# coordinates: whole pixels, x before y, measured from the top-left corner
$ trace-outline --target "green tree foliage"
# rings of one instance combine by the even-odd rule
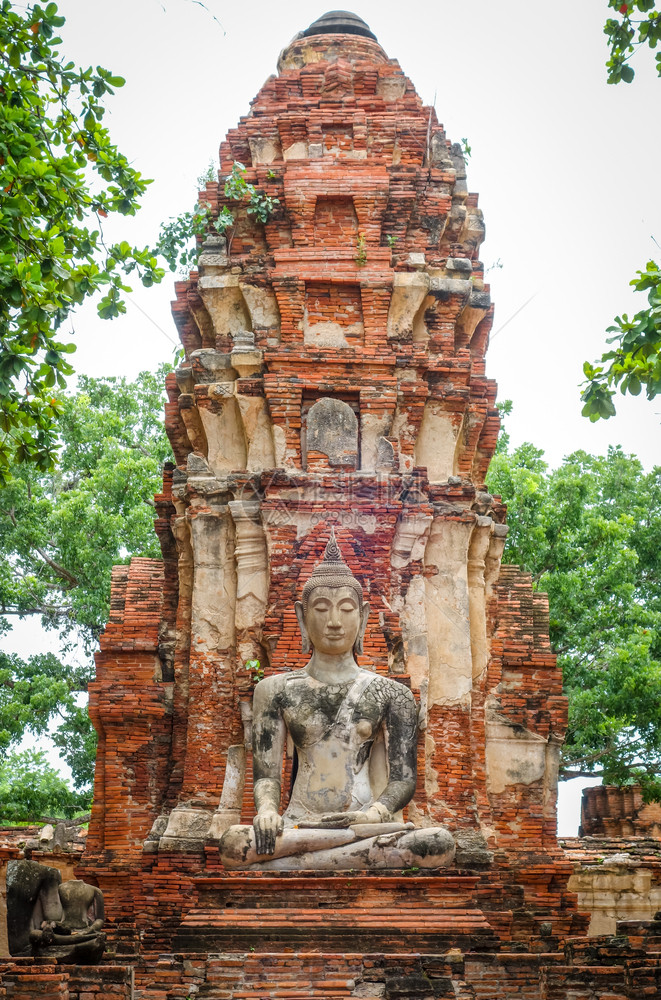
[[[655,261],[648,261],[645,271],[639,271],[630,284],[638,291],[648,292],[648,308],[640,311],[630,320],[626,314],[616,318],[607,332],[613,334],[607,342],[614,345],[596,363],[584,362],[585,382],[582,389],[583,415],[594,422],[615,415],[614,395],[617,388],[624,394],[639,395],[643,386],[650,401],[661,392],[661,271]],[[629,60],[638,48],[647,46],[653,51],[661,40],[661,9],[654,0],[609,0],[608,6],[619,13],[619,18],[608,18],[604,28],[609,43],[608,83],[632,82],[635,74]],[[657,71],[661,77],[661,50],[655,54]]]
[[[615,388],[619,388],[622,394],[639,395],[644,385],[647,398],[651,400],[661,393],[661,270],[653,261],[649,261],[644,272],[640,271],[630,284],[638,291],[648,291],[648,308],[638,312],[631,319],[626,315],[616,317],[613,325],[606,332],[614,334],[607,342],[614,345],[611,350],[604,352],[600,360],[594,364],[584,363],[585,382],[582,394],[584,405],[582,413],[592,421],[613,416],[616,411],[613,399]]]
[[[87,810],[90,804],[88,794],[72,792],[66,782],[48,762],[44,752],[25,751],[10,754],[4,759],[0,759],[0,824],[37,821],[47,818],[70,818]]]
[[[107,246],[103,237],[103,219],[114,213],[134,215],[147,183],[115,146],[103,124],[104,100],[125,82],[102,67],[82,69],[64,60],[57,47],[63,40],[56,35],[64,23],[55,3],[18,8],[9,0],[0,0],[0,481],[4,481],[15,463],[31,462],[42,472],[54,467],[60,409],[57,393],[73,369],[67,359],[76,346],[59,339],[58,331],[73,308],[97,293],[103,293],[98,305],[99,314],[106,319],[125,311],[126,274],[137,273],[145,286],[161,280],[164,273],[150,249],[136,249],[125,241]]]
[[[161,419],[163,404],[162,387],[167,365],[154,374],[142,372],[134,382],[121,378],[95,379],[81,376],[77,393],[63,397],[60,421],[61,457],[57,471],[41,474],[35,465],[25,463],[0,492],[0,633],[17,617],[39,616],[46,626],[59,634],[64,651],[83,658],[83,666],[70,667],[52,653],[25,659],[0,654],[0,754],[18,743],[26,730],[37,736],[55,727],[54,739],[71,769],[77,787],[85,787],[91,779],[94,755],[94,735],[81,700],[94,669],[89,656],[108,617],[111,567],[135,556],[161,556],[153,525],[153,494],[161,489],[162,465],[170,454]]]
[[[609,58],[606,64],[608,72],[608,83],[615,84],[621,81],[629,83],[633,80],[635,73],[630,63],[630,59],[638,48],[647,46],[653,51],[661,40],[661,8],[657,8],[656,0],[609,0],[608,7],[619,13],[619,18],[608,18],[604,27],[604,32],[608,38]],[[661,51],[655,54],[657,72],[661,77]]]
[[[35,737],[50,735],[62,758],[70,766],[75,787],[84,790],[92,785],[96,746],[96,734],[90,723],[85,704],[80,704],[93,673],[92,661],[73,667],[51,653],[36,655],[27,660],[0,652],[0,762],[20,741],[27,732]]]
[[[224,206],[214,219],[211,207],[202,198],[191,212],[186,212],[162,224],[155,252],[164,257],[171,271],[179,270],[185,272],[195,264],[198,256],[197,239],[210,231],[228,235],[228,245],[231,246],[235,218],[228,206]],[[265,224],[279,205],[279,199],[266,194],[245,179],[246,167],[235,160],[230,174],[226,177],[223,190],[227,199],[246,205],[246,212]],[[213,179],[213,171],[211,167],[212,176],[207,173],[198,178],[198,183]]]
[[[510,531],[504,559],[531,572],[535,588],[549,594],[551,640],[564,673],[565,690],[569,698],[569,730],[562,757],[561,777],[602,776],[606,783],[641,782],[648,797],[661,799],[661,467],[645,473],[638,459],[612,447],[605,458],[580,451],[569,456],[557,470],[549,471],[540,450],[527,443],[510,452],[502,450],[494,457],[489,473],[489,488],[507,502]]]

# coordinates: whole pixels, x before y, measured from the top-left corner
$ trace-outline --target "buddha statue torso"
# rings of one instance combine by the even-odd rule
[[[273,697],[273,706],[280,714],[296,748],[295,777],[290,800],[283,817],[285,827],[298,825],[299,821],[311,821],[328,812],[361,811],[368,807],[386,788],[389,775],[399,780],[414,779],[415,759],[410,759],[410,748],[415,746],[417,714],[414,700],[406,688],[391,679],[360,668],[354,677],[341,684],[327,684],[312,677],[304,670],[278,676]],[[389,769],[386,757],[385,732],[395,753]],[[259,722],[255,737],[259,739]]]

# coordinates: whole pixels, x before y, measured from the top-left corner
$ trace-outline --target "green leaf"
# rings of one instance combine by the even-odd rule
[[[661,358],[661,309],[658,304],[661,293],[661,270],[654,261],[649,261],[644,271],[639,271],[631,283],[637,290],[647,292],[648,308],[639,311],[631,320],[626,314],[616,317],[615,322],[607,331],[616,335],[607,339],[607,343],[616,345],[615,349],[604,352],[595,366],[585,361],[583,369],[586,380],[582,393],[585,404],[582,413],[593,421],[602,418],[606,419],[615,414],[615,409],[612,399],[612,387],[619,387],[622,394],[640,395],[643,385],[648,399],[653,399],[661,390],[661,382],[654,358]]]

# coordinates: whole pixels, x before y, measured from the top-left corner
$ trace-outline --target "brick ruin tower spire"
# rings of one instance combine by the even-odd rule
[[[445,976],[457,996],[477,996],[462,976],[491,974],[501,996],[539,982],[542,954],[586,926],[565,886],[570,870],[556,842],[557,766],[568,711],[549,638],[546,597],[532,592],[530,577],[500,563],[506,532],[504,506],[483,487],[499,428],[495,385],[484,372],[493,313],[479,253],[485,230],[477,197],[467,189],[464,156],[362,19],[334,10],[293,39],[242,120],[220,146],[220,177],[201,193],[216,217],[225,207],[234,218],[225,231],[205,238],[196,271],[176,285],[175,317],[186,358],[167,381],[166,425],[175,457],[156,505],[163,560],[135,559],[114,574],[110,621],[101,641],[89,710],[99,734],[93,813],[83,871],[104,890],[111,935],[119,950],[141,952],[143,998],[158,989],[149,955],[193,951],[207,997],[253,996],[263,982],[255,951],[272,953],[269,986],[294,979],[308,990],[325,974],[346,984],[336,995],[349,996],[357,981],[388,982],[404,968],[412,977]],[[252,821],[251,708],[254,674],[294,671],[305,664],[292,606],[327,543],[331,527],[371,606],[360,663],[409,686],[420,708],[417,790],[405,816],[417,826],[446,825],[459,845],[454,869],[337,878],[331,874],[223,872],[217,842],[229,823]],[[273,201],[260,218],[254,201],[227,196],[224,182],[239,163],[246,182]],[[245,953],[238,965],[206,958],[208,953]],[[287,797],[292,759],[288,755],[282,786]],[[420,968],[420,953],[435,954],[430,967]]]

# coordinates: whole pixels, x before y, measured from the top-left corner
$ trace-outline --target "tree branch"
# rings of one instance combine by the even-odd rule
[[[589,771],[581,770],[569,771],[560,767],[559,780],[564,781],[581,777],[588,778],[603,777],[603,770],[597,771]]]
[[[40,606],[21,608],[9,608],[3,607],[0,612],[2,615],[23,617],[34,614],[65,616],[70,617],[71,611],[69,607],[62,606],[58,607],[38,605]]]
[[[74,575],[54,561],[43,549],[35,544],[34,550],[43,560],[58,576],[67,581],[70,585],[69,589],[75,588],[79,585],[79,581]],[[18,526],[15,514],[15,508],[13,507],[8,511],[4,511],[11,521],[14,527]]]
[[[136,450],[140,452],[144,456],[148,458],[152,457],[150,452],[142,445],[138,444],[129,443],[125,441],[125,446],[132,450]]]
[[[52,559],[39,546],[34,546],[34,549],[44,561],[55,573],[63,579],[69,582],[70,586],[65,589],[71,589],[76,587],[79,585],[79,581],[76,577],[63,567],[58,564]]]
[[[589,764],[598,761],[606,755],[614,753],[617,749],[616,744],[611,743],[590,755],[581,755],[567,761],[564,766],[561,762],[561,766],[571,767],[576,764]]]

